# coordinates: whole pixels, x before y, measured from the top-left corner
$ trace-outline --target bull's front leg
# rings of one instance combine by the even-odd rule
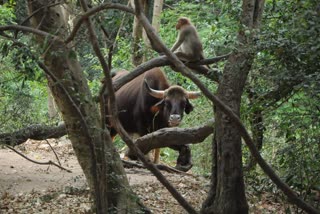
[[[177,162],[175,168],[181,171],[183,171],[185,172],[191,169],[193,165],[192,162],[191,150],[189,145],[175,145],[169,147],[179,152],[179,157],[178,155]]]

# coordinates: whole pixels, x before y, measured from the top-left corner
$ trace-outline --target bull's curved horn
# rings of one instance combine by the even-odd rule
[[[188,99],[195,99],[199,97],[200,95],[201,97],[201,92],[197,92],[189,91],[187,93]]]
[[[157,90],[150,88],[148,84],[146,79],[144,80],[145,82],[145,84],[148,91],[150,95],[156,98],[163,99],[164,97],[164,91],[162,90]]]

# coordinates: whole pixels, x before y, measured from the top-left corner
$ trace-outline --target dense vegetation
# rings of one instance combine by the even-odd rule
[[[241,115],[244,122],[253,135],[255,139],[262,138],[261,152],[264,158],[269,162],[284,181],[301,195],[303,199],[320,208],[320,105],[320,5],[317,0],[293,1],[282,1],[267,1],[261,29],[256,40],[257,55],[254,62],[246,88],[246,92],[242,99]],[[0,68],[0,133],[13,131],[31,124],[39,123],[44,124],[54,124],[59,121],[59,117],[49,119],[47,113],[47,89],[44,74],[34,61],[40,57],[35,50],[23,45],[32,42],[28,36],[19,36],[15,42],[0,38],[1,59]],[[235,49],[237,33],[236,28],[241,10],[241,5],[239,1],[222,1],[208,0],[201,1],[167,1],[162,15],[160,35],[168,47],[172,45],[176,37],[174,26],[178,17],[183,16],[190,17],[192,21],[197,27],[205,49],[206,56],[211,57],[225,54]],[[113,63],[113,69],[132,69],[130,48],[131,44],[131,24],[132,19],[117,12],[112,19],[103,19],[103,23],[110,26],[114,26],[114,32],[118,46],[114,48]],[[92,92],[97,95],[102,74],[100,65],[84,41],[79,38],[77,47],[81,52],[81,62],[87,76]],[[250,191],[257,193],[272,192],[278,196],[282,195],[258,167],[248,167],[245,178]],[[193,172],[209,176],[211,168],[210,152],[211,148],[211,140],[207,139],[204,143],[192,146],[194,166]],[[196,110],[186,117],[183,125],[188,127],[203,123],[212,114],[213,108],[203,96],[203,98],[193,101]],[[21,18],[14,15],[19,8],[11,0],[0,7],[0,25],[21,23]],[[169,67],[165,69],[172,83],[181,85],[189,89],[196,89],[195,85],[188,79],[173,71]],[[162,150],[162,158],[168,162],[175,160],[175,154],[169,150]],[[217,86],[213,81],[200,77],[210,90],[215,91]],[[248,165],[250,161],[250,155],[244,145],[243,165]],[[224,63],[222,62],[212,66],[222,71]],[[261,120],[254,122],[257,114]],[[259,127],[258,133],[255,127]]]

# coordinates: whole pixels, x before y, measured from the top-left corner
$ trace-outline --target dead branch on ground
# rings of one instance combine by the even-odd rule
[[[65,168],[61,166],[50,160],[46,162],[41,162],[33,160],[29,158],[12,147],[7,145],[6,146],[6,147],[18,154],[29,161],[36,164],[43,165],[52,165],[57,167],[70,173],[72,173],[72,171]]]
[[[59,165],[61,166],[61,163],[59,158],[53,147],[51,145],[47,139],[45,140],[46,142],[49,146],[53,152],[57,160]]]

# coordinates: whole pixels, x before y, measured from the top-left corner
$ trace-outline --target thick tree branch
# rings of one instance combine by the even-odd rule
[[[32,125],[26,128],[16,131],[12,133],[1,133],[0,136],[0,143],[3,144],[14,146],[19,145],[23,143],[29,139],[38,140],[44,140],[50,138],[58,138],[64,136],[66,133],[66,129],[64,124],[57,126],[53,127],[49,126],[41,125],[36,124],[38,125]]]
[[[169,59],[169,57],[165,56],[158,56],[138,66],[127,75],[113,82],[113,86],[115,91],[119,89],[125,84],[138,76],[142,74],[146,71],[151,69],[155,67],[167,66],[168,65],[173,65],[173,64]],[[192,67],[195,71],[197,68],[201,69],[200,65],[205,65],[210,64],[224,60],[228,59],[226,58],[231,54],[227,54],[225,55],[219,56],[211,58],[207,58],[207,59],[192,63],[187,63],[187,67],[188,66]],[[218,80],[217,76],[213,76],[215,77],[208,78],[216,81]],[[209,71],[207,68],[205,71]],[[208,74],[204,74],[205,76]]]
[[[106,171],[107,173],[107,166],[101,163],[106,161],[105,152],[105,141],[102,141],[102,145],[97,152],[98,148],[95,148],[96,152],[93,155],[94,159],[96,159],[96,163],[99,163],[100,167],[95,176],[97,181],[95,188],[95,195],[96,213],[104,213],[111,204],[107,204],[108,200],[108,195],[105,194],[105,188],[111,188],[106,185],[108,182],[107,177]],[[99,44],[90,18],[86,18],[85,20],[88,30],[89,39],[91,43],[92,47],[98,58],[103,69],[105,76],[110,75],[110,71],[108,65],[105,60],[100,50]],[[108,136],[106,135],[106,131],[104,123],[104,117],[100,122],[104,125],[100,128],[105,128],[102,131],[102,135],[103,140],[107,140]],[[81,0],[80,2],[83,9],[86,13],[88,11],[88,7],[85,0]],[[101,181],[106,183],[106,184],[100,183]],[[111,140],[110,138],[109,136],[109,140]],[[103,102],[104,104],[104,99]]]
[[[162,129],[139,138],[134,142],[139,149],[145,154],[151,150],[155,148],[161,148],[176,145],[195,144],[203,142],[213,131],[214,119],[210,119],[206,124],[197,127],[187,128],[166,128]],[[29,139],[38,140],[45,140],[49,138],[59,138],[67,134],[66,129],[64,124],[57,126],[33,125],[23,129],[10,133],[4,133],[0,134],[0,143],[13,146],[19,145],[23,143]]]
[[[209,135],[213,133],[214,119],[210,119],[206,124],[197,127],[189,128],[177,128],[179,127],[171,128],[164,128],[151,133],[139,138],[135,142],[136,146],[145,154],[146,154],[153,149],[158,148],[162,148],[174,145],[196,144],[203,142]]]

